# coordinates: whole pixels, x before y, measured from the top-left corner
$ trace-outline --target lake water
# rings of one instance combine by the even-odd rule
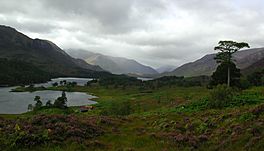
[[[43,103],[45,105],[48,100],[54,101],[57,97],[61,96],[62,91],[52,91],[48,90],[42,91],[32,92],[10,92],[11,88],[12,89],[16,87],[8,87],[4,88],[0,88],[0,114],[18,114],[23,113],[29,111],[27,110],[28,104],[35,104],[34,100],[35,96],[40,96]],[[97,97],[90,95],[89,95],[85,93],[77,92],[66,92],[66,95],[68,100],[67,105],[70,106],[78,106],[94,104],[97,102],[93,101],[89,100]],[[37,84],[37,86],[41,85],[46,86],[50,86],[52,83],[61,81],[62,80],[67,80],[68,82],[72,82],[74,81],[78,83],[78,85],[83,85],[88,81],[92,79],[74,78],[57,78],[59,79],[54,79],[51,81],[47,83],[41,84]]]
[[[144,81],[149,81],[155,79],[153,78],[147,78],[139,77],[136,79]]]

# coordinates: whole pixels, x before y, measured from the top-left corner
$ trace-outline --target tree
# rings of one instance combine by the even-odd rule
[[[264,70],[260,71],[257,71],[249,75],[248,76],[247,78],[250,83],[255,86],[259,86],[264,85]]]
[[[40,109],[38,108],[42,107],[42,103],[40,99],[40,96],[35,96],[34,101],[36,102],[35,107],[35,109]]]
[[[30,104],[28,106],[28,111],[32,111],[34,107],[32,106],[34,105]]]
[[[53,87],[57,87],[58,86],[58,82],[56,82],[52,84]]]
[[[67,106],[66,101],[67,103],[67,99],[65,91],[63,91],[61,97],[59,97],[55,100],[54,105],[55,107],[60,108],[66,108]]]
[[[232,54],[233,54],[243,48],[250,48],[250,47],[247,43],[243,42],[237,43],[239,42],[229,41],[220,41],[216,47],[214,49],[218,51],[219,51],[215,58],[217,61],[217,63],[227,63],[227,82],[228,88],[230,85],[230,76],[231,78],[230,71],[230,67],[232,62],[233,62],[232,58]]]
[[[49,99],[46,103],[47,108],[48,107],[52,107],[51,99],[50,101]]]
[[[61,97],[65,99],[65,102],[67,102],[67,99],[65,91],[64,92],[63,90],[62,95]]]
[[[235,64],[232,61],[229,65],[227,62],[224,62],[218,66],[216,70],[213,74],[212,76],[212,80],[210,82],[210,86],[217,86],[219,84],[226,84],[228,77],[227,79],[228,74],[227,73],[229,67],[230,74],[233,76],[230,79],[230,84],[231,86],[235,86],[240,87],[240,78],[241,76],[240,69],[237,69]]]

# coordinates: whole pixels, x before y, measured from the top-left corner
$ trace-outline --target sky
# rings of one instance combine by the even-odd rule
[[[0,24],[13,27],[32,38],[48,39],[56,44],[64,50],[71,49],[82,49],[113,56],[130,58],[155,68],[166,65],[170,65],[179,66],[185,63],[196,60],[209,53],[214,53],[213,47],[221,40],[232,40],[240,42],[248,42],[252,48],[260,47],[264,47],[264,0],[220,0],[216,1],[212,0],[0,0]]]

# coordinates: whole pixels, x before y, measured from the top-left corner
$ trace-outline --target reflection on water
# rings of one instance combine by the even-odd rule
[[[145,78],[139,77],[136,79],[144,81],[149,81],[154,79],[152,78]]]

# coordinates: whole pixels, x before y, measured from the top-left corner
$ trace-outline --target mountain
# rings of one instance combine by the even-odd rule
[[[170,72],[176,69],[176,66],[168,65],[164,66],[162,66],[156,69],[157,72],[160,73]]]
[[[264,69],[264,58],[262,58],[262,59],[258,61],[253,64],[242,70],[242,73],[247,74],[253,73],[254,72],[259,71]]]
[[[75,59],[70,56],[56,45],[53,43],[47,40],[36,39],[32,39],[10,27],[4,26],[0,26],[0,58],[4,58],[13,59],[29,62],[47,71],[56,73],[69,74],[76,72],[77,70],[81,70],[86,69],[94,71],[104,71],[98,66],[90,65],[81,60]]]
[[[209,54],[193,62],[188,63],[181,66],[177,68],[173,71],[168,73],[162,74],[162,76],[167,75],[185,76],[188,77],[204,75],[210,75],[216,70],[217,66],[217,64],[215,60],[214,59],[216,55],[217,54]],[[236,64],[238,67],[239,68],[243,70],[252,65],[260,60],[262,60],[264,57],[264,48],[255,48],[253,49],[249,49],[236,52],[233,56]]]
[[[0,87],[3,86],[26,84],[39,83],[43,83],[51,79],[52,77],[52,75],[36,67],[29,63],[24,62],[15,60],[1,59],[0,57],[0,70],[1,68],[0,77]]]
[[[105,55],[98,53],[94,53],[89,51],[83,50],[77,50],[71,49],[66,51],[72,56],[76,58],[79,58],[84,60],[88,63],[93,65],[97,65],[104,69],[105,70],[115,74],[126,74],[131,73],[139,75],[152,74],[157,74],[158,72],[154,69],[148,66],[143,65],[134,60],[120,57],[114,57]]]
[[[25,63],[30,63],[31,66],[35,66],[31,68],[37,68],[53,76],[72,76],[85,77],[97,74],[100,71],[104,70],[98,66],[91,65],[82,60],[73,58],[53,43],[47,40],[36,39],[32,39],[25,35],[10,27],[0,25],[0,59],[7,59],[7,61],[14,60]],[[24,65],[27,66],[29,65]]]

